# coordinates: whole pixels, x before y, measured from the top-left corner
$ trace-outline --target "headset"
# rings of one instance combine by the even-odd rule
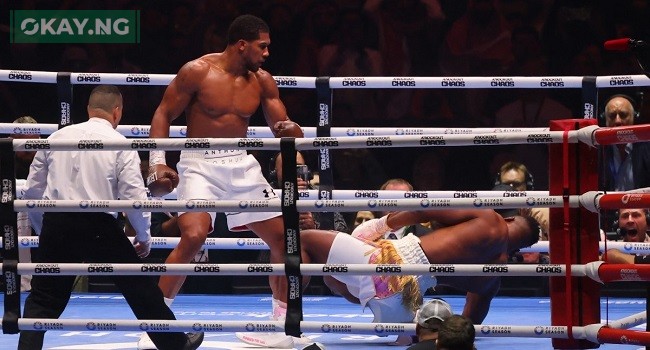
[[[529,191],[533,191],[534,189],[534,178],[532,174],[526,168],[526,171],[524,171],[525,179],[526,190]],[[495,177],[494,184],[494,186],[501,185],[502,183],[500,179],[501,179],[501,172],[498,172]],[[519,170],[516,168],[511,168],[517,170]]]
[[[640,116],[640,112],[638,111],[637,104],[636,100],[632,97],[628,95],[624,94],[615,94],[610,96],[603,102],[602,106],[603,106],[602,110],[599,115],[600,122],[606,123],[606,117],[605,113],[606,111],[606,107],[609,102],[615,98],[623,98],[627,100],[631,103],[633,110],[633,118],[636,123]]]
[[[269,161],[269,167],[268,176],[267,180],[273,188],[279,188],[277,173],[275,166],[278,156],[282,153],[278,152],[271,157]],[[313,179],[313,173],[307,167],[306,181],[308,182]]]
[[[615,218],[612,224],[615,229],[616,234],[621,237],[623,236],[621,231],[622,231],[620,227],[619,226],[619,210],[615,210]],[[650,230],[650,210],[646,209],[644,209],[645,214],[646,226],[646,231]]]

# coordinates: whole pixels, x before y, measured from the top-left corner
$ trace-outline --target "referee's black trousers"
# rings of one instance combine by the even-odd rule
[[[39,240],[38,263],[142,263],[131,243],[115,218],[111,215],[104,213],[44,213],[43,228]],[[74,282],[76,276],[55,276],[34,274],[32,281],[32,291],[26,299],[23,318],[33,318],[56,319],[60,317],[70,298]],[[109,275],[112,280],[122,293],[137,319],[175,320],[175,316],[164,302],[162,293],[152,276],[125,276]],[[188,337],[182,332],[147,332],[159,350],[167,349],[174,350],[183,349]],[[53,326],[43,327],[43,331],[20,331],[18,350],[42,349],[45,330],[57,328]]]

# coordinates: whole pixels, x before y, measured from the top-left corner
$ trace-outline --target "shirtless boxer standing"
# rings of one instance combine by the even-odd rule
[[[300,127],[288,118],[285,106],[280,99],[278,87],[272,76],[260,68],[269,54],[270,37],[268,25],[260,18],[250,15],[243,15],[235,19],[230,25],[227,36],[228,44],[224,52],[208,54],[185,64],[169,85],[152,119],[150,138],[168,138],[170,125],[181,113],[185,112],[188,138],[246,138],[250,118],[261,104],[267,123],[276,137],[304,137]],[[150,151],[150,165],[148,183],[153,195],[160,196],[172,191],[177,185],[178,200],[242,199],[256,199],[265,200],[278,198],[264,177],[256,159],[244,150],[203,150],[199,151],[182,151],[177,167],[178,174],[165,164],[165,155],[163,151]],[[248,229],[254,232],[270,247],[271,263],[284,263],[284,227],[280,212],[226,212],[229,229]],[[178,221],[182,238],[165,263],[189,263],[203,244],[207,236],[213,229],[215,213],[199,212],[189,212],[180,214]],[[273,292],[273,316],[280,320],[286,313],[287,284],[285,276],[270,276],[270,285]],[[159,285],[169,305],[182,286],[186,276],[162,275]],[[139,349],[148,349],[145,338],[140,340]]]

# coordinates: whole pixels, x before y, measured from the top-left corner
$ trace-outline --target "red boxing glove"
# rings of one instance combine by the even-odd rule
[[[301,127],[297,123],[287,120],[283,121],[276,122],[273,128],[276,137],[291,137],[300,138],[304,137]]]
[[[147,186],[152,196],[157,197],[161,197],[172,192],[179,182],[178,174],[172,169],[166,165],[162,164],[157,164],[149,167],[149,174],[146,180]]]

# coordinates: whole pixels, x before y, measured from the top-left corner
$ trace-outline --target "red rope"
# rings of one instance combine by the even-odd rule
[[[569,130],[565,130],[563,134],[563,206],[564,218],[563,229],[565,244],[565,278],[566,282],[565,287],[565,296],[566,308],[568,315],[567,320],[568,333],[569,339],[573,339],[572,325],[573,321],[573,306],[572,299],[573,295],[572,290],[571,263],[571,237],[569,224],[570,218],[569,195],[569,144],[568,142]]]

